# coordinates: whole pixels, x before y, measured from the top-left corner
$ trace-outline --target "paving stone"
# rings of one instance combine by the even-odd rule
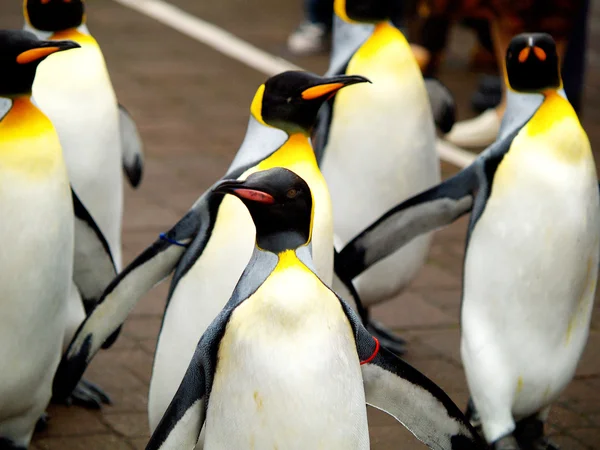
[[[428,448],[419,441],[405,428],[400,424],[391,426],[379,426],[370,428],[370,440],[371,448],[379,450],[413,449],[423,450]]]
[[[430,305],[424,301],[422,295],[408,292],[392,300],[375,306],[371,310],[374,319],[380,321],[392,329],[405,329],[431,327],[450,325],[457,323],[454,319],[446,314],[440,309]]]
[[[561,449],[566,450],[591,450],[591,448],[583,444],[579,441],[570,436],[566,435],[562,435],[551,435],[551,441],[558,445]]]
[[[139,316],[137,317],[130,317],[126,322],[123,328],[123,334],[124,334],[133,339],[138,340],[146,339],[155,337],[158,333],[161,325],[162,320],[160,317],[152,316]]]
[[[593,428],[572,429],[568,432],[575,438],[591,449],[598,449],[600,446],[600,430],[597,426]]]
[[[113,403],[109,407],[105,407],[102,412],[104,417],[115,414],[130,413],[140,413],[147,414],[148,406],[148,388],[144,386],[143,388],[137,389],[111,389],[110,394]]]
[[[51,405],[48,409],[49,420],[47,429],[42,432],[37,434],[36,437],[41,439],[53,437],[81,436],[83,435],[107,433],[109,431],[102,421],[102,414],[98,411],[92,411],[76,406]]]
[[[449,273],[438,267],[431,265],[425,265],[411,284],[411,288],[420,290],[434,288],[461,288],[461,279],[457,276]]]
[[[36,446],[41,450],[102,450],[131,450],[131,448],[124,438],[114,435],[107,434],[103,435],[96,435],[69,437],[45,438],[36,441]]]
[[[147,413],[125,413],[121,414],[113,414],[105,416],[105,420],[108,425],[119,434],[128,438],[145,438],[147,443],[150,436],[147,420]]]
[[[558,405],[556,405],[551,408],[547,423],[554,426],[559,430],[567,430],[571,428],[579,428],[593,425],[589,417],[586,417],[573,411]]]

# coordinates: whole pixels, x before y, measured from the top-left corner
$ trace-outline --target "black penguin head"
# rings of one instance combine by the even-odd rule
[[[251,174],[245,181],[229,180],[223,180],[213,188],[213,192],[236,195],[248,208],[256,227],[256,241],[259,248],[276,253],[306,245],[311,239],[313,204],[311,192],[306,182],[292,171],[281,167],[271,169]]]
[[[376,23],[389,20],[393,16],[396,6],[397,0],[334,0],[334,11],[337,16],[347,22]]]
[[[343,87],[358,83],[369,82],[366,78],[359,76],[349,76],[321,77],[307,72],[297,71],[288,71],[272,77],[259,87],[252,102],[251,109],[252,116],[261,123],[284,130],[289,134],[300,132],[305,134],[309,134],[316,120],[317,114],[321,105]]]
[[[32,33],[18,30],[0,30],[0,74],[0,96],[12,97],[31,93],[37,67],[45,58],[54,53],[80,47],[73,41],[41,41]]]
[[[32,27],[38,30],[52,32],[56,32],[78,27],[85,22],[85,9],[83,0],[24,0],[24,15],[26,19]]]
[[[524,33],[518,35],[511,40],[506,56],[506,68],[509,85],[514,90],[520,92],[541,92],[547,89],[558,89],[562,85],[559,68],[559,62],[555,43],[550,35],[543,33]]]

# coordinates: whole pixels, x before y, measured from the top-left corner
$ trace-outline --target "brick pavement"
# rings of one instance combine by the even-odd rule
[[[147,18],[107,0],[88,1],[89,27],[102,45],[119,98],[131,111],[137,121],[146,146],[146,170],[141,188],[137,191],[127,190],[124,223],[124,261],[128,262],[156,238],[157,234],[174,224],[205,189],[223,173],[241,142],[246,126],[249,103],[256,88],[265,77]],[[143,449],[148,439],[146,411],[148,389],[154,349],[168,286],[167,281],[153,290],[137,305],[114,348],[99,354],[85,376],[107,389],[115,404],[98,411],[52,406],[49,428],[34,437],[32,449],[65,450]],[[402,297],[375,309],[374,316],[393,327],[409,341],[408,361],[438,383],[462,407],[468,395],[460,360],[458,319],[463,251],[466,221],[461,220],[437,234],[427,263],[411,287]],[[552,437],[566,450],[600,449],[600,305],[597,301],[589,343],[574,380],[552,410],[549,421]],[[223,27],[267,50],[285,56],[284,43],[288,32],[296,26],[300,16],[300,2],[292,6],[276,0],[194,2],[190,0],[174,0],[175,4]],[[383,413],[369,410],[372,449],[423,448],[405,429]],[[600,115],[591,105],[597,105],[600,89],[599,58],[592,47],[585,125],[595,147],[600,149],[600,136],[596,130]],[[463,114],[467,113],[464,102],[476,77],[452,66],[442,77],[456,93]],[[21,27],[20,0],[0,4],[0,28],[17,28]],[[316,72],[322,72],[328,63],[325,56],[296,60]],[[445,177],[457,169],[444,164]],[[593,27],[592,36],[599,32]]]

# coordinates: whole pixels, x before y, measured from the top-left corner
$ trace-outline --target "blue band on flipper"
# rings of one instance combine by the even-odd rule
[[[160,236],[160,239],[164,240],[174,245],[175,245],[179,246],[188,248],[188,245],[177,241],[170,238],[164,233],[160,233],[159,238]]]

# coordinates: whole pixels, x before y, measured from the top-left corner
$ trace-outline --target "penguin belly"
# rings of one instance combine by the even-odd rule
[[[186,275],[179,280],[165,313],[164,319],[157,346],[149,392],[149,421],[151,431],[155,429],[174,396],[184,376],[201,336],[228,301],[253,252],[255,236],[255,227],[247,210],[240,200],[231,196],[226,196],[221,203],[211,236],[202,254]]]
[[[120,141],[117,102],[101,51],[92,37],[77,33],[71,37],[83,47],[72,52],[58,53],[40,64],[33,87],[34,102],[51,120],[60,138],[71,184],[107,239],[117,270],[121,269],[121,228],[123,205],[123,188]]]
[[[218,363],[208,405],[204,450],[243,448],[318,449],[369,449],[369,440],[364,390],[356,346],[349,323],[336,297],[307,269],[293,267],[281,271],[277,268],[259,289],[233,312],[219,347]]]
[[[585,156],[571,161],[557,158],[552,146],[531,140],[525,141],[518,136],[496,172],[490,198],[472,232],[465,259],[461,349],[469,386],[483,421],[487,437],[498,437],[505,431],[498,416],[511,414],[517,419],[540,411],[554,400],[572,379],[587,338],[596,282],[599,250],[598,231],[600,224],[597,178],[589,146]],[[571,146],[586,145],[570,141]],[[512,151],[516,144],[523,149]]]
[[[333,207],[335,232],[343,246],[385,212],[407,198],[438,183],[440,179],[439,161],[435,148],[435,130],[425,89],[418,67],[411,60],[398,69],[388,67],[396,56],[383,52],[382,56],[373,59],[371,65],[349,69],[370,79],[374,84],[358,85],[338,93],[335,102],[329,137],[322,165],[322,171],[329,186]],[[398,251],[371,267],[353,281],[365,307],[383,301],[397,294],[412,280],[425,261],[432,236],[428,234],[419,237]]]
[[[62,161],[57,139],[53,141],[40,138],[34,143],[28,141],[23,148],[10,150],[16,153],[36,144],[56,150],[57,158],[48,155],[46,151],[41,151],[37,160],[21,161],[22,167],[27,167],[28,174],[7,168],[5,150],[0,143],[0,164],[3,168],[0,180],[0,211],[3,219],[0,223],[0,234],[5,237],[0,254],[0,290],[2,294],[0,303],[0,360],[4,368],[0,381],[0,437],[8,438],[18,445],[27,447],[36,422],[50,401],[53,376],[61,356],[68,291],[71,281],[73,246],[73,213],[66,171]]]

